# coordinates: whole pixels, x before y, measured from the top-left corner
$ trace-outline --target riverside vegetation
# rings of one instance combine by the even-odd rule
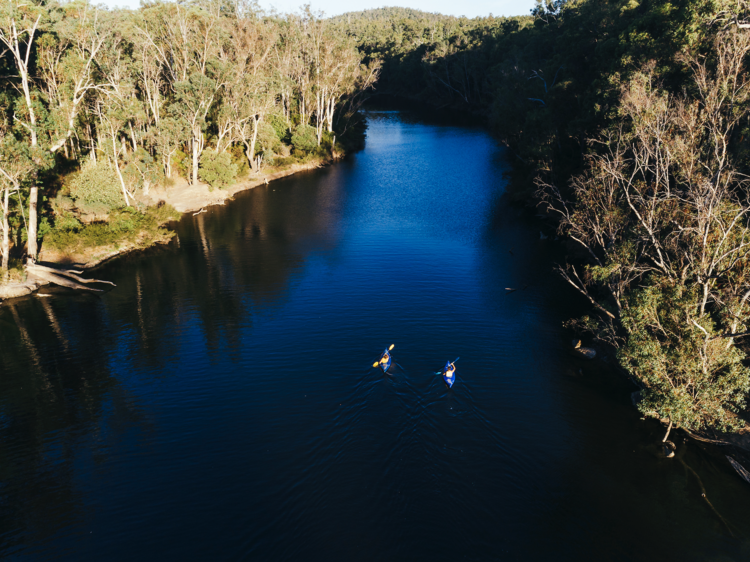
[[[336,34],[334,27],[307,8],[297,15],[266,15],[250,0],[147,1],[137,10],[103,10],[84,0],[62,2],[7,0],[0,7],[0,199],[2,203],[2,275],[4,279],[22,277],[24,257],[32,264],[39,254],[40,243],[60,256],[91,247],[145,246],[171,236],[161,225],[179,214],[153,196],[155,190],[172,190],[175,183],[206,184],[219,190],[237,181],[301,163],[310,165],[337,157],[362,141],[362,128],[356,113],[364,92],[377,78],[380,63],[372,58],[365,66],[352,38]]]
[[[465,19],[391,8],[346,14],[335,21],[356,40],[364,56],[384,61],[379,91],[485,116],[494,132],[507,144],[525,181],[517,182],[512,195],[539,206],[569,243],[569,260],[557,270],[591,304],[591,312],[568,326],[614,348],[619,362],[642,388],[638,407],[643,415],[661,420],[670,432],[672,426],[705,433],[732,431],[746,426],[742,417],[750,384],[748,349],[750,329],[750,183],[750,89],[748,61],[750,50],[750,6],[743,0],[542,0],[528,17]]]

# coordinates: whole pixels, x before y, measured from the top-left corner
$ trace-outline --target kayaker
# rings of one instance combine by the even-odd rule
[[[381,359],[380,362],[381,364],[385,364],[388,362],[389,358],[389,354],[387,353],[385,353]]]

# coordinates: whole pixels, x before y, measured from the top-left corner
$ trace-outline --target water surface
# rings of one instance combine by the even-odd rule
[[[555,261],[564,259],[564,248],[552,239],[542,240],[534,216],[503,199],[507,162],[503,151],[482,129],[425,121],[403,112],[370,112],[366,150],[341,163],[246,192],[227,205],[178,222],[172,245],[120,259],[96,271],[96,277],[114,280],[117,288],[100,297],[63,292],[5,303],[0,309],[0,551],[7,559],[42,560],[509,560],[750,560],[750,490],[722,460],[692,443],[680,445],[677,460],[658,459],[653,445],[663,429],[640,419],[630,403],[631,386],[616,374],[570,357],[562,321],[586,310],[583,302],[551,272]],[[370,367],[380,351],[393,342],[397,365],[388,376]],[[434,372],[459,355],[457,382],[450,391]],[[700,496],[704,488],[714,509]]]

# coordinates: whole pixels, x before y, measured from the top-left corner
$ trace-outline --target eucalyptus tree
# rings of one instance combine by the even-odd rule
[[[114,169],[120,183],[125,206],[130,205],[135,199],[134,194],[129,190],[122,172],[120,163],[127,154],[127,146],[124,141],[126,126],[134,113],[138,111],[138,101],[135,95],[136,89],[128,73],[128,67],[122,56],[121,41],[116,38],[110,42],[109,47],[101,58],[101,67],[107,81],[106,86],[102,88],[102,94],[96,98],[93,111],[98,120],[98,133],[100,137],[99,149],[106,155],[110,166]]]
[[[275,105],[280,93],[278,76],[279,72],[273,64],[272,54],[278,40],[278,32],[272,22],[262,20],[252,15],[231,21],[231,37],[222,52],[221,58],[226,68],[228,78],[223,93],[223,102],[225,106],[226,123],[232,129],[234,137],[243,144],[246,157],[252,170],[257,172],[261,164],[255,157],[255,150],[260,123]]]
[[[194,4],[183,5],[178,3],[157,2],[144,7],[136,27],[145,54],[149,52],[159,63],[168,90],[173,99],[168,111],[172,117],[182,121],[188,134],[185,140],[190,145],[191,161],[191,178],[194,184],[198,181],[198,167],[200,156],[205,146],[206,119],[223,86],[226,76],[218,58],[218,51],[221,40],[222,28],[219,15]],[[160,85],[152,77],[151,87],[154,109],[159,108],[156,98]]]
[[[32,80],[32,47],[41,26],[45,24],[46,10],[42,6],[23,0],[10,0],[0,5],[0,41],[10,52],[18,73],[23,103],[15,105],[13,120],[25,129],[27,142],[32,149],[36,149],[39,144],[39,129],[38,114],[41,109],[36,98],[37,92]],[[30,186],[28,237],[28,258],[33,261],[37,252],[37,211],[38,187],[34,184]]]
[[[15,138],[7,122],[0,124],[0,207],[2,211],[2,240],[0,246],[0,252],[2,256],[2,262],[0,270],[3,276],[7,276],[9,266],[10,246],[10,240],[11,236],[9,218],[11,207],[11,195],[15,194],[20,202],[19,193],[23,184],[34,178],[37,166],[33,159],[30,146],[24,142],[20,142]]]

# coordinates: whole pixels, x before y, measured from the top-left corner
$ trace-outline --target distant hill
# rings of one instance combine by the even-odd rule
[[[346,13],[329,18],[335,22],[344,22],[348,23],[359,22],[378,22],[403,20],[428,21],[437,21],[457,19],[455,16],[446,15],[407,8],[399,7],[383,7]]]

